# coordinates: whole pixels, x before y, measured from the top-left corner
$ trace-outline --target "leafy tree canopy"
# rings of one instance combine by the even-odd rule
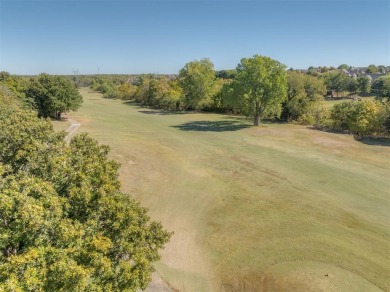
[[[386,75],[378,78],[373,82],[372,86],[372,90],[379,95],[380,98],[388,98],[390,101],[390,75]]]
[[[265,56],[255,55],[251,58],[242,58],[236,69],[237,72],[234,80],[231,84],[231,87],[226,94],[226,104],[232,106],[235,110],[252,117],[254,121],[254,125],[259,125],[260,119],[267,117],[279,117],[282,109],[282,102],[286,100],[287,83],[285,70],[286,66],[277,61]]]
[[[358,88],[359,92],[364,93],[369,93],[371,90],[371,79],[369,77],[365,76],[359,76],[358,78],[357,76]]]
[[[330,71],[323,74],[322,77],[326,86],[328,90],[334,90],[338,93],[343,92],[341,91],[346,91],[350,88],[349,87],[351,77],[349,77],[345,74],[341,72],[337,71]]]
[[[338,69],[342,69],[347,70],[351,67],[350,66],[346,64],[341,64],[338,68]]]
[[[100,145],[86,134],[77,135],[68,146],[64,141],[64,132],[54,133],[51,125],[48,121],[36,118],[36,113],[21,109],[11,100],[0,94],[0,283],[0,291],[134,291],[140,288],[145,288],[151,279],[153,263],[159,259],[158,252],[169,239],[170,235],[158,222],[151,221],[146,211],[130,196],[121,192],[118,177],[118,164],[108,158],[108,147]]]
[[[31,79],[26,92],[26,97],[32,100],[35,104],[37,110],[40,117],[53,117],[60,118],[62,112],[73,111],[77,110],[82,105],[82,97],[78,92],[73,83],[69,80],[60,76],[54,76],[43,73],[37,77]]]
[[[187,109],[198,109],[206,107],[212,104],[212,97],[215,92],[215,75],[214,66],[212,62],[208,59],[202,59],[199,61],[193,61],[188,63],[180,70],[179,75],[179,81],[184,93],[184,101]]]
[[[323,98],[326,92],[326,88],[323,82],[323,80],[313,76],[294,71],[289,71],[287,75],[288,86],[287,93],[287,101],[286,101],[283,115],[286,120],[291,120],[309,124],[318,123],[326,114],[326,108],[323,102]]]
[[[333,123],[333,128],[340,130],[348,130],[360,138],[366,135],[379,134],[383,133],[386,129],[385,128],[386,120],[389,114],[389,104],[373,100],[363,100],[365,101],[353,102],[343,102],[334,106],[331,112],[331,116]]]
[[[378,68],[373,64],[372,64],[368,66],[366,70],[366,73],[373,74],[377,73],[378,72]]]
[[[236,72],[234,69],[229,69],[231,70],[224,70],[216,71],[215,74],[217,78],[226,79],[234,79]]]

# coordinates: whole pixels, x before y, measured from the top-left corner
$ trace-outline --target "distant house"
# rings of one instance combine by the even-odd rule
[[[371,82],[375,81],[376,79],[382,76],[384,76],[384,74],[366,74],[366,77],[367,75],[370,79],[371,77]]]
[[[378,78],[384,75],[379,73],[373,74],[366,73],[366,71],[367,67],[350,67],[349,70],[344,70],[346,69],[341,70],[342,72],[350,77],[356,78],[360,76],[367,76],[370,80],[372,82],[376,80]],[[390,70],[390,67],[389,68]]]

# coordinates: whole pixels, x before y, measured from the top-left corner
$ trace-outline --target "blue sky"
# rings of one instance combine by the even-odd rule
[[[72,74],[72,69],[78,69],[80,74],[102,73],[177,73],[187,62],[205,57],[211,58],[217,70],[235,68],[240,59],[256,54],[265,55],[278,60],[289,67],[306,68],[310,66],[337,66],[344,63],[354,66],[381,65],[390,65],[390,1],[372,0],[354,0],[256,1],[215,0],[211,1],[167,0],[127,1],[55,0],[51,1],[37,0],[24,1],[16,0],[0,0],[0,69],[15,74],[37,74],[43,72],[54,74]]]

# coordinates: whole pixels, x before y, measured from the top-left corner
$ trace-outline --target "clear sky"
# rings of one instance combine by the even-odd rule
[[[187,62],[205,57],[211,58],[217,70],[235,68],[240,59],[257,54],[269,56],[293,68],[306,68],[310,66],[337,66],[343,63],[354,66],[381,65],[390,65],[390,0],[356,0],[254,1],[214,0],[210,1],[168,0],[127,1],[109,0],[93,1],[89,0],[32,0],[28,1],[12,0],[0,0],[0,71],[7,71],[13,74],[37,74],[43,72],[54,74],[72,74],[73,69],[78,69],[80,74],[101,73],[177,73]]]

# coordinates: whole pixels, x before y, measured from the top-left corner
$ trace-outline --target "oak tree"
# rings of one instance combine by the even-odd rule
[[[82,105],[82,96],[78,93],[77,89],[71,81],[61,76],[53,76],[44,73],[35,78],[32,78],[26,91],[26,97],[33,101],[40,117],[54,117],[60,120],[61,116],[61,113],[69,111],[75,111]]]
[[[198,61],[193,61],[188,63],[180,70],[179,75],[179,82],[183,90],[184,96],[184,101],[187,109],[201,109],[210,106],[212,103],[212,97],[214,93],[215,89],[215,80],[216,78],[213,64],[210,60],[205,58]]]
[[[159,259],[159,251],[169,239],[170,233],[163,229],[160,223],[151,220],[146,211],[130,196],[121,192],[118,176],[119,165],[108,157],[109,147],[100,145],[86,134],[81,134],[74,137],[68,146],[64,141],[65,132],[55,133],[49,121],[37,118],[35,113],[22,109],[0,94],[0,272],[0,291],[133,291],[146,288],[151,279],[151,274],[154,270],[153,263]]]
[[[279,62],[268,57],[255,55],[251,58],[242,58],[236,69],[236,75],[234,80],[231,84],[230,92],[226,96],[226,103],[231,106],[237,111],[245,114],[253,118],[254,125],[258,126],[262,118],[271,117],[279,117],[281,113],[282,105],[286,98],[287,85],[286,74],[285,70],[286,66]]]

